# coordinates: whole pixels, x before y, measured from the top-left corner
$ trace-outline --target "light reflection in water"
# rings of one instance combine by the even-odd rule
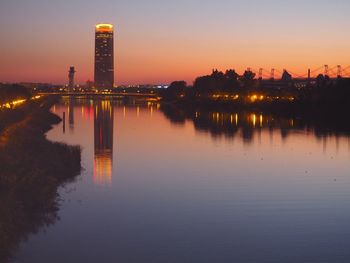
[[[218,138],[222,136],[232,139],[238,136],[242,138],[244,143],[249,144],[254,143],[254,138],[258,139],[259,145],[262,141],[261,133],[269,134],[270,145],[274,143],[274,132],[280,133],[282,141],[295,134],[303,134],[307,137],[315,137],[321,139],[324,137],[333,137],[338,139],[335,139],[335,145],[339,148],[339,138],[343,136],[349,136],[349,129],[346,123],[338,123],[335,125],[330,122],[317,120],[313,122],[304,118],[306,116],[286,116],[276,114],[259,112],[241,111],[237,113],[226,110],[222,112],[213,111],[206,109],[186,109],[173,107],[163,106],[162,110],[166,117],[172,122],[176,124],[185,125],[187,120],[191,120],[194,124],[195,130],[203,132],[209,132],[214,139]],[[325,150],[327,147],[327,139],[323,142]]]
[[[113,138],[114,114],[112,102],[107,100],[99,100],[94,103],[95,110],[94,121],[94,167],[93,176],[95,184],[104,185],[111,185],[112,181],[113,157]]]
[[[251,117],[252,122],[254,129],[256,126],[256,114],[252,114]]]
[[[112,184],[113,170],[113,154],[114,118],[114,111],[121,106],[123,119],[127,117],[128,112],[127,108],[135,109],[135,111],[131,111],[129,113],[133,112],[138,119],[142,112],[147,112],[150,117],[161,108],[159,103],[148,102],[146,107],[142,104],[139,105],[134,103],[125,105],[122,101],[104,100],[106,99],[98,100],[79,99],[72,97],[63,97],[63,103],[64,107],[60,109],[61,113],[57,112],[57,106],[55,105],[52,110],[62,115],[66,112],[67,113],[69,128],[72,134],[74,128],[75,118],[82,119],[94,124],[94,139],[93,176],[93,180],[96,185],[110,186]],[[65,119],[63,125],[63,135],[65,132]]]
[[[75,101],[74,97],[70,97],[69,100],[68,115],[69,113],[69,126],[70,132],[73,132],[74,130],[74,99]]]
[[[65,203],[60,215],[64,220],[36,239],[21,253],[23,260],[32,257],[34,262],[48,262],[57,255],[57,262],[64,262],[72,247],[76,248],[76,262],[97,261],[116,262],[137,262],[166,262],[170,256],[177,262],[283,262],[286,257],[298,262],[310,261],[315,262],[349,262],[350,256],[346,248],[349,243],[349,153],[350,141],[340,129],[335,129],[295,117],[285,117],[259,112],[216,112],[194,109],[188,113],[181,107],[178,112],[165,111],[152,113],[151,106],[140,105],[140,117],[137,119],[137,104],[130,105],[117,101],[106,102],[95,101],[90,119],[81,118],[79,105],[90,106],[87,101],[75,100],[75,133],[62,135],[61,128],[50,131],[49,138],[83,146],[83,167],[95,176],[83,176],[81,181],[75,182],[76,192],[64,196],[74,201]],[[99,139],[100,131],[104,139],[114,133],[114,142],[96,145],[91,145],[95,138]],[[67,105],[55,108],[60,116],[67,111],[68,101]],[[113,157],[113,143],[122,154]],[[112,167],[114,175],[118,172],[118,183],[110,176]],[[105,122],[113,123],[113,116],[119,125],[106,126]],[[96,237],[104,246],[95,246]],[[189,259],[187,251],[194,251]],[[112,186],[105,189],[99,184]],[[255,114],[256,127],[252,126]],[[62,242],[65,246],[54,247]]]
[[[259,145],[263,144],[266,140],[272,145],[281,138],[284,142],[290,135],[302,133],[306,136],[319,137],[319,141],[322,145],[321,150],[325,153],[330,149],[329,145],[334,145],[337,152],[341,144],[335,130],[329,134],[297,118],[290,117],[284,118],[261,112],[234,112],[202,111],[197,109],[191,113],[164,112],[169,119],[179,123],[185,123],[183,119],[192,119],[195,129],[199,131],[208,131],[213,137],[218,138],[223,135],[231,138],[240,137],[245,145],[253,144],[255,139]],[[79,119],[81,110],[81,116],[94,125],[94,147],[93,168],[93,179],[97,184],[108,185],[112,183],[113,155],[113,127],[114,123],[113,116],[113,112],[120,109],[120,118],[140,118],[156,116],[154,112],[161,108],[159,103],[145,102],[143,104],[139,102],[130,102],[107,100],[72,100],[67,97],[64,101],[65,106],[63,112],[67,113],[69,128],[74,129],[74,118]],[[56,106],[52,109],[62,116],[62,112]],[[74,113],[74,107],[77,107],[78,114]],[[348,146],[350,151],[350,139]],[[267,137],[262,136],[266,133]]]

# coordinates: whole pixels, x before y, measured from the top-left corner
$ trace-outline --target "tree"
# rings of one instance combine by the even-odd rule
[[[227,70],[225,74],[226,80],[227,89],[230,91],[234,90],[235,89],[239,88],[239,80],[238,82],[239,76],[234,69],[229,69],[231,70]]]
[[[249,69],[247,69],[244,73],[241,78],[241,80],[243,83],[244,87],[249,88],[253,87],[254,81],[255,83],[255,78],[256,74]]]
[[[229,69],[231,70],[227,70],[226,69],[225,76],[228,80],[238,81],[239,76],[234,69]]]
[[[166,90],[163,95],[163,99],[166,100],[170,101],[171,100],[175,100],[185,96],[186,91],[187,87],[187,83],[184,81],[175,81],[170,84],[170,85]]]

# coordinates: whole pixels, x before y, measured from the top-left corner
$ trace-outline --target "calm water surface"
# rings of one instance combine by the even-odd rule
[[[350,262],[350,142],[347,136],[316,136],[313,128],[293,129],[296,119],[285,120],[273,125],[273,117],[260,114],[231,114],[211,113],[204,116],[197,112],[194,121],[168,117],[161,111],[159,105],[150,103],[125,105],[121,102],[107,100],[67,99],[54,107],[53,111],[60,116],[66,112],[66,123],[55,126],[47,135],[50,140],[81,145],[84,171],[76,181],[61,188],[62,205],[59,212],[60,220],[23,242],[15,262],[120,262],[124,263],[187,262]]]

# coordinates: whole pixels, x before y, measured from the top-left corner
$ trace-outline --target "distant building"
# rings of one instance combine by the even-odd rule
[[[292,79],[292,75],[290,74],[289,73],[287,70],[284,70],[282,76],[281,80],[284,82],[290,82],[294,79]]]
[[[71,66],[69,71],[68,78],[69,79],[68,86],[68,92],[72,92],[74,88],[74,80],[75,72],[76,72],[74,67],[72,66]]]
[[[85,84],[85,87],[84,87],[86,91],[92,91],[94,86],[94,82],[89,80],[87,80]]]
[[[95,86],[97,90],[109,89],[113,88],[114,84],[114,32],[113,25],[109,24],[97,24],[95,31],[95,65],[94,76]]]
[[[61,86],[57,85],[53,85],[48,83],[35,83],[25,82],[21,82],[18,84],[25,87],[28,89],[33,92],[47,92],[58,91]]]

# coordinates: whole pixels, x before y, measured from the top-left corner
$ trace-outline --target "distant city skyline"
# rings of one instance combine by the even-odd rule
[[[210,73],[212,68],[223,70],[233,68],[240,72],[250,66],[255,70],[261,67],[268,69],[274,67],[280,69],[286,68],[291,71],[300,74],[306,73],[308,68],[316,68],[325,64],[350,66],[350,37],[347,31],[350,25],[348,13],[350,2],[344,0],[296,1],[283,1],[271,0],[263,1],[223,0],[215,1],[183,0],[175,1],[159,0],[141,1],[125,0],[89,2],[78,0],[45,1],[41,0],[13,0],[0,2],[0,33],[2,37],[0,44],[0,82],[37,82],[63,84],[67,83],[67,67],[76,66],[76,83],[82,84],[89,80],[94,80],[94,30],[96,24],[107,22],[115,25],[115,51],[114,58],[118,73],[115,72],[115,84],[120,85],[150,83],[155,84],[168,83],[174,80],[184,80],[191,84],[196,76]]]

